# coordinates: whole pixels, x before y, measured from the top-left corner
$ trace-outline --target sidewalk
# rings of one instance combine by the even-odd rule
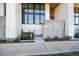
[[[36,55],[47,54],[51,54],[63,52],[74,51],[79,51],[79,41],[63,41],[59,42],[61,41],[57,42],[44,42],[38,41],[40,42],[35,41],[37,42],[29,43],[22,43],[8,44],[0,44],[0,56],[16,56],[21,55],[19,56],[30,55]]]

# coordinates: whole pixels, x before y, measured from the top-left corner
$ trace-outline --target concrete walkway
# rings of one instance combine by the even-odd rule
[[[0,56],[18,56],[31,55],[36,55],[47,54],[51,54],[64,52],[73,51],[79,51],[79,41],[66,41],[52,42],[45,42],[41,41],[43,42],[39,41],[40,42],[36,41],[32,43],[17,43],[11,44],[13,43],[7,44],[0,44]]]

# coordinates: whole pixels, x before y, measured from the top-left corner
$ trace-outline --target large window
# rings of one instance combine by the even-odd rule
[[[74,19],[74,24],[79,24],[79,12],[75,12]]]
[[[24,4],[26,3],[22,4],[22,13],[23,15],[22,24],[43,24],[43,22],[45,18],[45,5],[43,4]]]
[[[79,8],[75,8],[74,11],[75,9],[74,16],[74,24],[79,24]]]

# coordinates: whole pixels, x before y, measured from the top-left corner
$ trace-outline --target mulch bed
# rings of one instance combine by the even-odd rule
[[[56,41],[70,41],[70,39],[62,38],[53,38],[49,39],[44,39],[45,42],[49,42]]]

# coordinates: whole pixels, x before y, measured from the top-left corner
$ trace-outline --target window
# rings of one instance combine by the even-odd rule
[[[79,12],[75,12],[74,17],[74,21],[75,23],[73,24],[79,24]]]
[[[22,14],[23,19],[22,20],[22,24],[43,24],[43,22],[45,18],[45,5],[43,4],[31,4],[33,3],[29,4],[24,4],[26,3],[22,4],[22,12],[23,16]]]
[[[29,22],[27,23],[32,24],[33,24],[33,15],[31,14],[28,15],[28,20]]]
[[[41,19],[42,19],[40,23],[43,23],[44,22],[45,16],[43,15],[41,15]]]
[[[24,15],[25,19],[24,17],[25,20],[25,23],[27,23],[27,14]]]
[[[39,15],[35,15],[35,24],[39,24]]]
[[[74,24],[79,24],[79,8],[74,8],[75,13],[74,14]]]

